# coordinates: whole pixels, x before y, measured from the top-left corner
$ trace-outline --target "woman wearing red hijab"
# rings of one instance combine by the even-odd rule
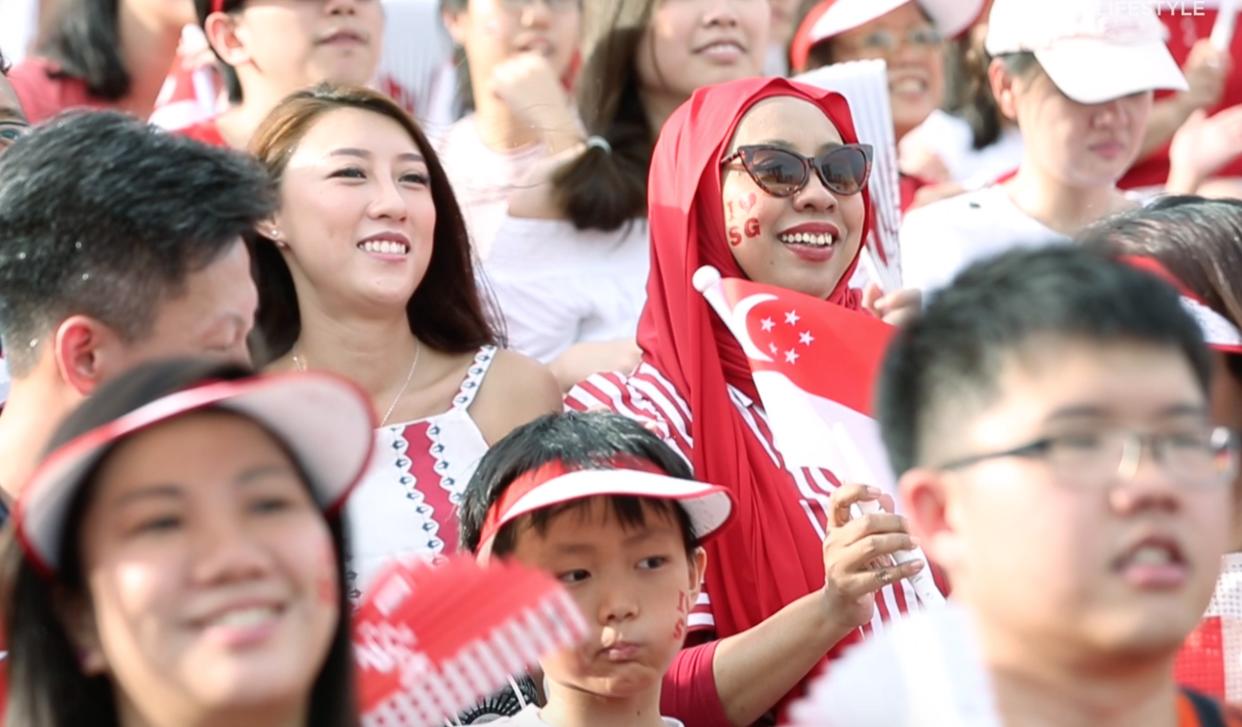
[[[702,638],[723,638],[766,629],[783,620],[803,651],[815,654],[807,669],[916,601],[904,580],[923,565],[888,567],[876,560],[910,544],[902,517],[886,513],[844,522],[849,503],[879,496],[863,486],[845,486],[828,470],[786,469],[775,450],[743,351],[690,283],[692,275],[702,265],[713,265],[726,277],[742,277],[811,294],[851,308],[866,308],[892,319],[918,303],[918,297],[904,291],[864,304],[862,294],[847,287],[867,229],[870,149],[858,145],[847,103],[841,95],[779,79],[749,79],[700,89],[667,121],[653,155],[648,198],[653,254],[647,301],[637,332],[643,361],[631,375],[597,374],[578,385],[567,395],[567,406],[580,410],[607,408],[643,421],[686,457],[698,478],[731,488],[739,506],[737,522],[711,547],[705,590],[689,620]]]

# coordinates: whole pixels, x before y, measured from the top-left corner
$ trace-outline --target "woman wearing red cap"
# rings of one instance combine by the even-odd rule
[[[741,277],[810,294],[850,308],[862,308],[861,294],[846,287],[867,229],[869,148],[858,146],[848,106],[840,95],[778,79],[750,79],[701,89],[669,119],[654,152],[650,182],[652,269],[638,335],[643,361],[631,374],[596,374],[568,394],[567,407],[580,410],[607,408],[641,420],[673,446],[692,464],[695,477],[729,487],[738,502],[738,522],[711,547],[706,585],[689,622],[702,638],[763,634],[766,628],[793,639],[781,668],[804,675],[826,654],[833,655],[884,619],[894,617],[916,601],[903,580],[923,564],[871,570],[859,554],[870,546],[886,554],[908,542],[901,517],[883,513],[843,526],[834,515],[837,506],[878,496],[862,487],[845,486],[828,470],[786,469],[774,447],[744,353],[690,282],[700,265],[713,265],[727,277]],[[871,310],[891,316],[912,302],[904,293],[881,299]]]
[[[834,63],[858,60],[881,59],[886,60],[895,137],[898,142],[938,112],[945,95],[944,41],[961,33],[977,18],[983,5],[981,0],[825,0],[811,9],[795,34],[791,47],[791,61],[795,70],[803,71]],[[948,181],[948,171],[940,160],[934,160],[911,167],[911,160],[902,160],[903,170],[908,171],[901,179],[902,209],[909,208],[918,189],[927,183]],[[946,116],[940,123],[953,122]]]
[[[32,726],[201,727],[227,724],[284,727],[347,727],[358,724],[348,606],[343,590],[344,544],[340,507],[370,459],[372,415],[368,401],[346,381],[317,373],[256,377],[233,365],[171,360],[142,366],[103,387],[57,429],[43,463],[24,487],[14,510],[15,536],[5,542],[1,583],[9,657],[7,724]]]

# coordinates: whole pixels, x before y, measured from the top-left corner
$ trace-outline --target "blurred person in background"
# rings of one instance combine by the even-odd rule
[[[647,212],[648,174],[652,150],[666,118],[699,87],[761,75],[772,14],[769,4],[756,0],[620,0],[589,5],[578,100],[583,126],[571,148],[536,165],[525,186],[513,193],[485,267],[514,347],[548,363],[565,390],[592,372],[631,369],[639,360],[634,338],[650,264]]]
[[[172,68],[182,28],[194,22],[192,0],[56,0],[34,53],[15,66],[9,76],[30,121],[37,124],[64,110],[81,107],[118,109],[144,120],[151,115],[164,80]]]
[[[228,107],[217,116],[178,130],[183,134],[210,144],[245,149],[262,120],[288,95],[321,82],[364,84],[373,79],[379,61],[384,30],[384,17],[380,0],[194,0],[197,17],[216,56],[221,60],[229,101]]]
[[[442,0],[444,22],[460,52],[459,92],[468,111],[437,140],[437,149],[458,197],[477,256],[486,262],[508,207],[509,195],[519,188],[540,160],[581,144],[584,134],[571,94],[579,61],[583,14],[582,0]]]
[[[859,60],[882,59],[887,63],[890,101],[896,142],[900,151],[905,137],[934,116],[945,116],[939,109],[945,103],[945,40],[960,35],[978,18],[983,6],[983,0],[823,0],[807,13],[796,32],[790,51],[792,66],[797,73],[831,64]],[[898,159],[901,170],[901,206],[904,211],[911,206],[918,190],[927,184],[948,181],[949,172],[943,160],[933,154]]]
[[[1024,155],[1016,174],[1004,182],[912,210],[904,219],[900,232],[904,283],[927,292],[941,287],[973,261],[1018,246],[1043,244],[1070,236],[1095,221],[1139,205],[1115,185],[1137,155],[1152,107],[1152,91],[1159,88],[1186,89],[1185,79],[1163,44],[1161,27],[1152,8],[1120,4],[1107,0],[995,0],[989,17],[986,46],[993,59],[988,70],[992,92],[1003,115],[1016,121],[1023,137]]]

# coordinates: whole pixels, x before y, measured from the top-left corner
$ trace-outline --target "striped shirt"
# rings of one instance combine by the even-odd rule
[[[609,410],[638,421],[662,439],[690,463],[694,444],[691,433],[692,414],[686,402],[671,381],[652,365],[643,361],[629,376],[615,372],[595,374],[577,385],[565,397],[565,407],[575,411]],[[829,470],[814,468],[787,468],[775,447],[767,416],[760,404],[730,385],[729,392],[733,405],[750,434],[757,439],[777,467],[788,475],[788,497],[796,497],[811,526],[811,531],[822,542],[827,532],[831,494],[841,485]],[[882,630],[884,622],[917,608],[917,599],[909,582],[902,580],[884,587],[876,596],[876,609],[871,622],[862,628],[864,634]],[[689,618],[690,630],[713,632],[715,625],[710,595],[704,588]]]

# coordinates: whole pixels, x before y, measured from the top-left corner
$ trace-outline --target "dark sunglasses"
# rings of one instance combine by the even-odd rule
[[[772,196],[779,197],[793,196],[805,188],[810,179],[810,173],[812,168],[830,191],[840,196],[858,194],[867,184],[872,164],[873,148],[866,144],[848,144],[834,147],[815,157],[807,157],[787,149],[771,145],[755,145],[741,146],[732,154],[721,160],[722,167],[740,159],[742,166],[759,187]]]

